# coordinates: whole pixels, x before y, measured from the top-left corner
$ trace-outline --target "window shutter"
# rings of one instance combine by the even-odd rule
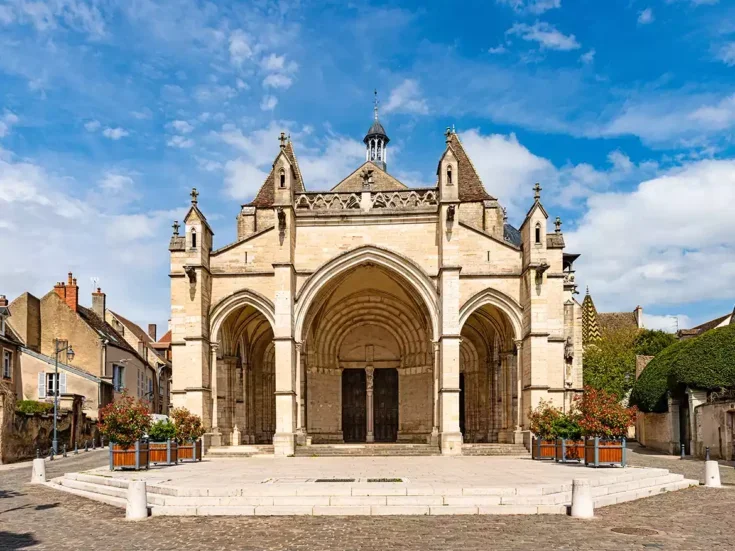
[[[45,372],[38,372],[38,395],[39,399],[46,398],[46,376]]]
[[[60,374],[59,372],[59,392],[60,394],[64,394],[67,392],[66,387],[66,377],[67,377],[66,373],[61,372]]]

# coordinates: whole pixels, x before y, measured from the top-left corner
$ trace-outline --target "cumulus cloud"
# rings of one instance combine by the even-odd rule
[[[194,130],[194,126],[188,122],[184,120],[175,120],[167,124],[168,128],[181,134],[189,134]]]
[[[242,30],[239,29],[232,32],[229,39],[229,51],[231,63],[239,67],[242,66],[245,61],[250,59],[253,55],[253,49],[251,48],[249,35]]]
[[[666,332],[673,333],[680,329],[691,328],[694,324],[692,320],[689,316],[683,314],[665,315],[652,315],[644,312],[643,317],[643,325],[646,329],[661,330]]]
[[[0,118],[0,138],[4,137],[9,133],[12,126],[16,124],[19,120],[18,116],[6,109],[3,114]]]
[[[526,41],[537,42],[542,49],[565,51],[579,49],[581,46],[574,35],[566,35],[559,31],[552,25],[546,22],[537,21],[534,25],[530,25],[523,23],[515,23],[511,28],[506,31],[506,35],[515,35]]]
[[[276,106],[279,100],[275,96],[269,95],[265,95],[262,99],[260,105],[261,110],[266,111],[272,111]]]
[[[174,135],[168,139],[167,144],[169,147],[182,148],[180,149],[189,148],[195,144],[193,140],[184,136],[178,135]]]
[[[637,22],[642,25],[651,24],[654,20],[654,16],[652,8],[649,7],[639,12]]]
[[[511,7],[516,13],[529,13],[538,15],[552,9],[556,9],[561,7],[561,0],[495,0],[499,4]]]
[[[120,127],[113,128],[109,127],[103,130],[103,135],[108,138],[116,141],[120,139],[129,135],[128,131]]]
[[[585,64],[589,64],[593,63],[595,56],[596,52],[595,49],[592,49],[580,56],[580,61]]]
[[[106,34],[106,27],[105,18],[97,3],[89,3],[76,0],[56,0],[49,2],[38,2],[14,1],[0,7],[0,23],[9,24],[16,21],[23,24],[31,24],[38,32],[49,32],[61,28],[65,28],[87,34],[91,39],[103,38]]]
[[[268,88],[281,88],[285,89],[290,87],[292,84],[292,78],[286,75],[282,74],[278,74],[274,73],[266,76],[263,81],[263,87]]]
[[[405,79],[403,82],[391,91],[387,102],[383,109],[384,113],[398,112],[396,113],[427,114],[429,111],[426,99],[423,96],[418,81],[411,79]]]
[[[90,120],[84,124],[85,129],[90,132],[94,132],[100,129],[101,125],[101,123],[97,120]]]
[[[721,61],[730,67],[735,66],[735,42],[729,42],[718,49],[716,57]]]

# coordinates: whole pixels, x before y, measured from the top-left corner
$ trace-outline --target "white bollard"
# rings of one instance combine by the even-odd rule
[[[46,482],[46,477],[45,460],[42,458],[37,458],[33,460],[31,484],[41,484]]]
[[[710,460],[705,462],[705,487],[721,488],[720,474],[719,470],[719,466],[718,461]]]
[[[126,511],[126,520],[139,520],[148,518],[147,493],[146,482],[141,480],[131,480],[128,485]]]
[[[587,479],[573,479],[572,495],[571,516],[575,518],[594,518],[594,505],[591,492],[590,481]]]

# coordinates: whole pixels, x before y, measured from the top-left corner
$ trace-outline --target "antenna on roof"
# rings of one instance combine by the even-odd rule
[[[95,290],[99,287],[99,283],[100,279],[99,277],[91,277],[90,279],[91,281],[93,290]]]

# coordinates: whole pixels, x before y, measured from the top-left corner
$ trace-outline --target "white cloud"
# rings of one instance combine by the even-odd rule
[[[108,138],[116,141],[120,139],[129,135],[128,131],[120,127],[113,128],[109,127],[103,130],[103,135]]]
[[[735,66],[735,42],[730,42],[719,48],[716,57],[730,67]]]
[[[652,23],[655,20],[652,8],[649,7],[639,12],[638,18],[637,20],[639,24],[644,25]]]
[[[134,181],[129,175],[112,172],[106,172],[100,183],[100,188],[108,191],[119,192],[130,188],[134,185]]]
[[[97,120],[90,120],[84,124],[85,129],[90,132],[94,132],[100,129],[101,125],[101,123]]]
[[[506,52],[507,50],[504,44],[499,44],[498,46],[489,48],[487,53],[494,54],[501,54]]]
[[[538,15],[552,9],[556,9],[561,7],[561,0],[495,0],[499,4],[508,6],[518,13],[529,13]]]
[[[292,84],[292,78],[286,75],[273,73],[275,74],[268,74],[263,81],[263,87],[281,88],[285,89],[290,87]]]
[[[579,49],[581,46],[574,35],[565,35],[549,23],[537,21],[534,25],[530,25],[523,23],[516,23],[505,33],[509,35],[516,35],[526,41],[530,41],[537,42],[541,48],[546,49],[564,51]]]
[[[0,22],[7,24],[11,23],[15,20],[21,23],[28,23],[34,26],[36,30],[43,32],[50,32],[62,27],[87,34],[91,38],[96,39],[106,36],[105,19],[97,3],[90,3],[77,0],[29,1],[16,0],[7,5],[0,7]]]
[[[596,52],[595,49],[591,49],[586,53],[580,56],[580,61],[585,64],[591,64],[594,60]]]
[[[251,161],[244,157],[241,157],[235,160],[228,161],[224,166],[225,175],[224,179],[225,183],[225,190],[228,196],[235,199],[245,200],[247,198],[252,198],[262,185],[268,173],[261,169]]]
[[[247,60],[253,56],[253,51],[250,45],[250,37],[243,31],[238,29],[232,32],[229,39],[229,51],[231,63],[239,67]]]
[[[566,234],[568,251],[583,254],[576,266],[585,283],[595,290],[595,295],[604,297],[604,310],[615,304],[679,304],[698,301],[731,299],[735,297],[735,218],[731,214],[731,206],[735,201],[735,159],[696,161],[668,170],[642,182],[630,192],[612,191],[594,194],[587,201],[588,209],[572,232]]]
[[[383,107],[384,113],[398,112],[396,113],[428,114],[429,111],[426,99],[423,96],[418,81],[411,79],[405,79],[402,83],[392,90],[389,96],[387,104]]]
[[[188,122],[183,120],[175,120],[166,125],[171,129],[182,134],[186,134],[190,133],[194,130],[194,126]]]
[[[260,106],[261,110],[266,111],[272,111],[276,106],[279,100],[275,96],[269,95],[265,95],[262,99]]]
[[[182,149],[191,147],[195,144],[193,140],[180,135],[176,135],[169,138],[167,145],[171,147],[182,148]]]
[[[673,333],[680,329],[690,328],[694,325],[692,319],[688,316],[683,314],[667,315],[653,315],[643,312],[643,325],[646,329],[661,330],[666,332]]]
[[[237,96],[237,90],[227,85],[202,85],[195,88],[194,96],[199,102],[206,103],[210,102],[215,103],[223,103]]]
[[[5,137],[9,133],[12,126],[16,124],[19,120],[18,116],[6,109],[3,114],[0,118],[0,138]]]

